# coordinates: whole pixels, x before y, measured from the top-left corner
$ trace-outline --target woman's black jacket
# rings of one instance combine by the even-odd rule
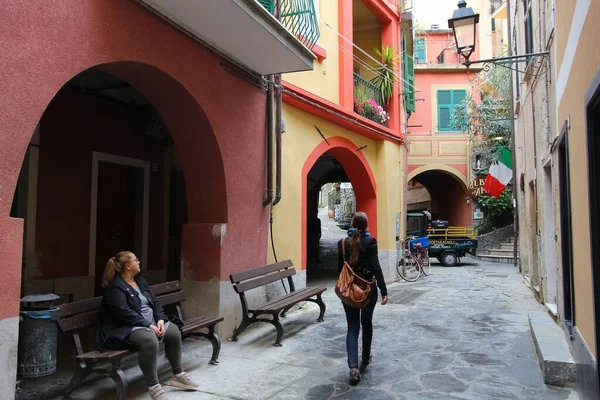
[[[112,349],[126,349],[131,346],[127,339],[133,327],[138,326],[147,327],[151,324],[141,315],[141,301],[136,290],[131,286],[120,276],[116,275],[109,285],[105,288],[101,308],[96,340],[96,346],[99,350]],[[148,300],[153,312],[155,321],[163,320],[168,321],[163,309],[158,300],[150,291],[150,287],[145,279],[138,275],[134,279],[140,291]]]
[[[371,276],[362,276],[368,279],[375,278],[382,296],[387,296],[387,288],[379,261],[378,256],[378,249],[376,239],[370,236],[366,236],[360,238],[360,248],[358,264],[352,269],[360,275],[361,270],[370,272]],[[344,239],[343,239],[338,242],[338,274],[342,270],[344,259],[342,251],[342,243]],[[346,260],[349,261],[351,256],[351,251],[350,247],[351,237],[345,238],[345,250]]]

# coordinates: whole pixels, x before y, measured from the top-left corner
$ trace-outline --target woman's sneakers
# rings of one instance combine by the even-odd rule
[[[352,368],[350,371],[350,384],[352,385],[356,385],[360,382],[361,378],[361,376],[360,372],[358,368]]]
[[[182,372],[182,373],[174,375],[173,378],[164,384],[171,386],[180,388],[186,390],[195,390],[199,385],[191,380],[189,376],[188,376],[186,372]]]
[[[167,400],[167,397],[161,385],[157,384],[149,388],[149,393],[152,400]]]

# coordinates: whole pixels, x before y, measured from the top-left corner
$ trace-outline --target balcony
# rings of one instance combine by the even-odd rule
[[[356,73],[353,74],[354,86],[354,112],[382,125],[386,127],[389,117],[383,106],[384,102],[381,90],[379,88]],[[372,104],[374,100],[376,104]]]
[[[490,14],[492,18],[497,19],[507,19],[507,0],[491,0],[490,3]]]
[[[319,38],[320,34],[314,6],[314,0],[256,0],[275,17],[279,13],[278,4],[281,9],[281,22],[286,29],[293,34],[308,48],[312,50]]]
[[[276,9],[275,0],[197,0],[135,0],[140,4],[167,21],[186,34],[199,41],[226,58],[251,72],[262,75],[312,70],[315,57],[310,49],[317,39],[319,34],[312,0],[280,0],[276,3],[281,4],[281,22],[276,19],[273,13]]]
[[[384,105],[383,97],[380,89],[379,88],[363,78],[359,74],[355,73],[353,74],[354,86],[354,96],[357,97],[359,92],[362,92],[368,98],[372,98],[380,105]]]

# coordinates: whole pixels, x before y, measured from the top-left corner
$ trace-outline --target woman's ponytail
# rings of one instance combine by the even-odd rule
[[[105,267],[103,274],[101,287],[103,288],[107,287],[114,278],[116,274],[121,272],[126,263],[130,261],[131,255],[132,253],[128,251],[119,252],[115,257],[111,257],[108,261]]]
[[[353,269],[358,263],[359,256],[360,250],[360,238],[361,236],[358,230],[354,230],[350,239],[350,248],[351,250],[350,265]]]
[[[355,228],[350,240],[350,248],[351,252],[350,265],[353,269],[358,263],[359,258],[361,243],[361,231],[363,232],[367,230],[368,226],[368,220],[367,215],[363,212],[356,212],[353,217],[351,224],[353,228]]]

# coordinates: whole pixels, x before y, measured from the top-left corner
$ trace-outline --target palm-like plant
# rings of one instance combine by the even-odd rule
[[[375,48],[374,51],[377,57],[379,57],[382,65],[376,68],[377,75],[371,81],[371,83],[378,87],[381,92],[386,108],[389,104],[389,102],[393,94],[394,87],[397,81],[397,77],[394,71],[396,52],[396,47],[382,46],[381,50]]]

